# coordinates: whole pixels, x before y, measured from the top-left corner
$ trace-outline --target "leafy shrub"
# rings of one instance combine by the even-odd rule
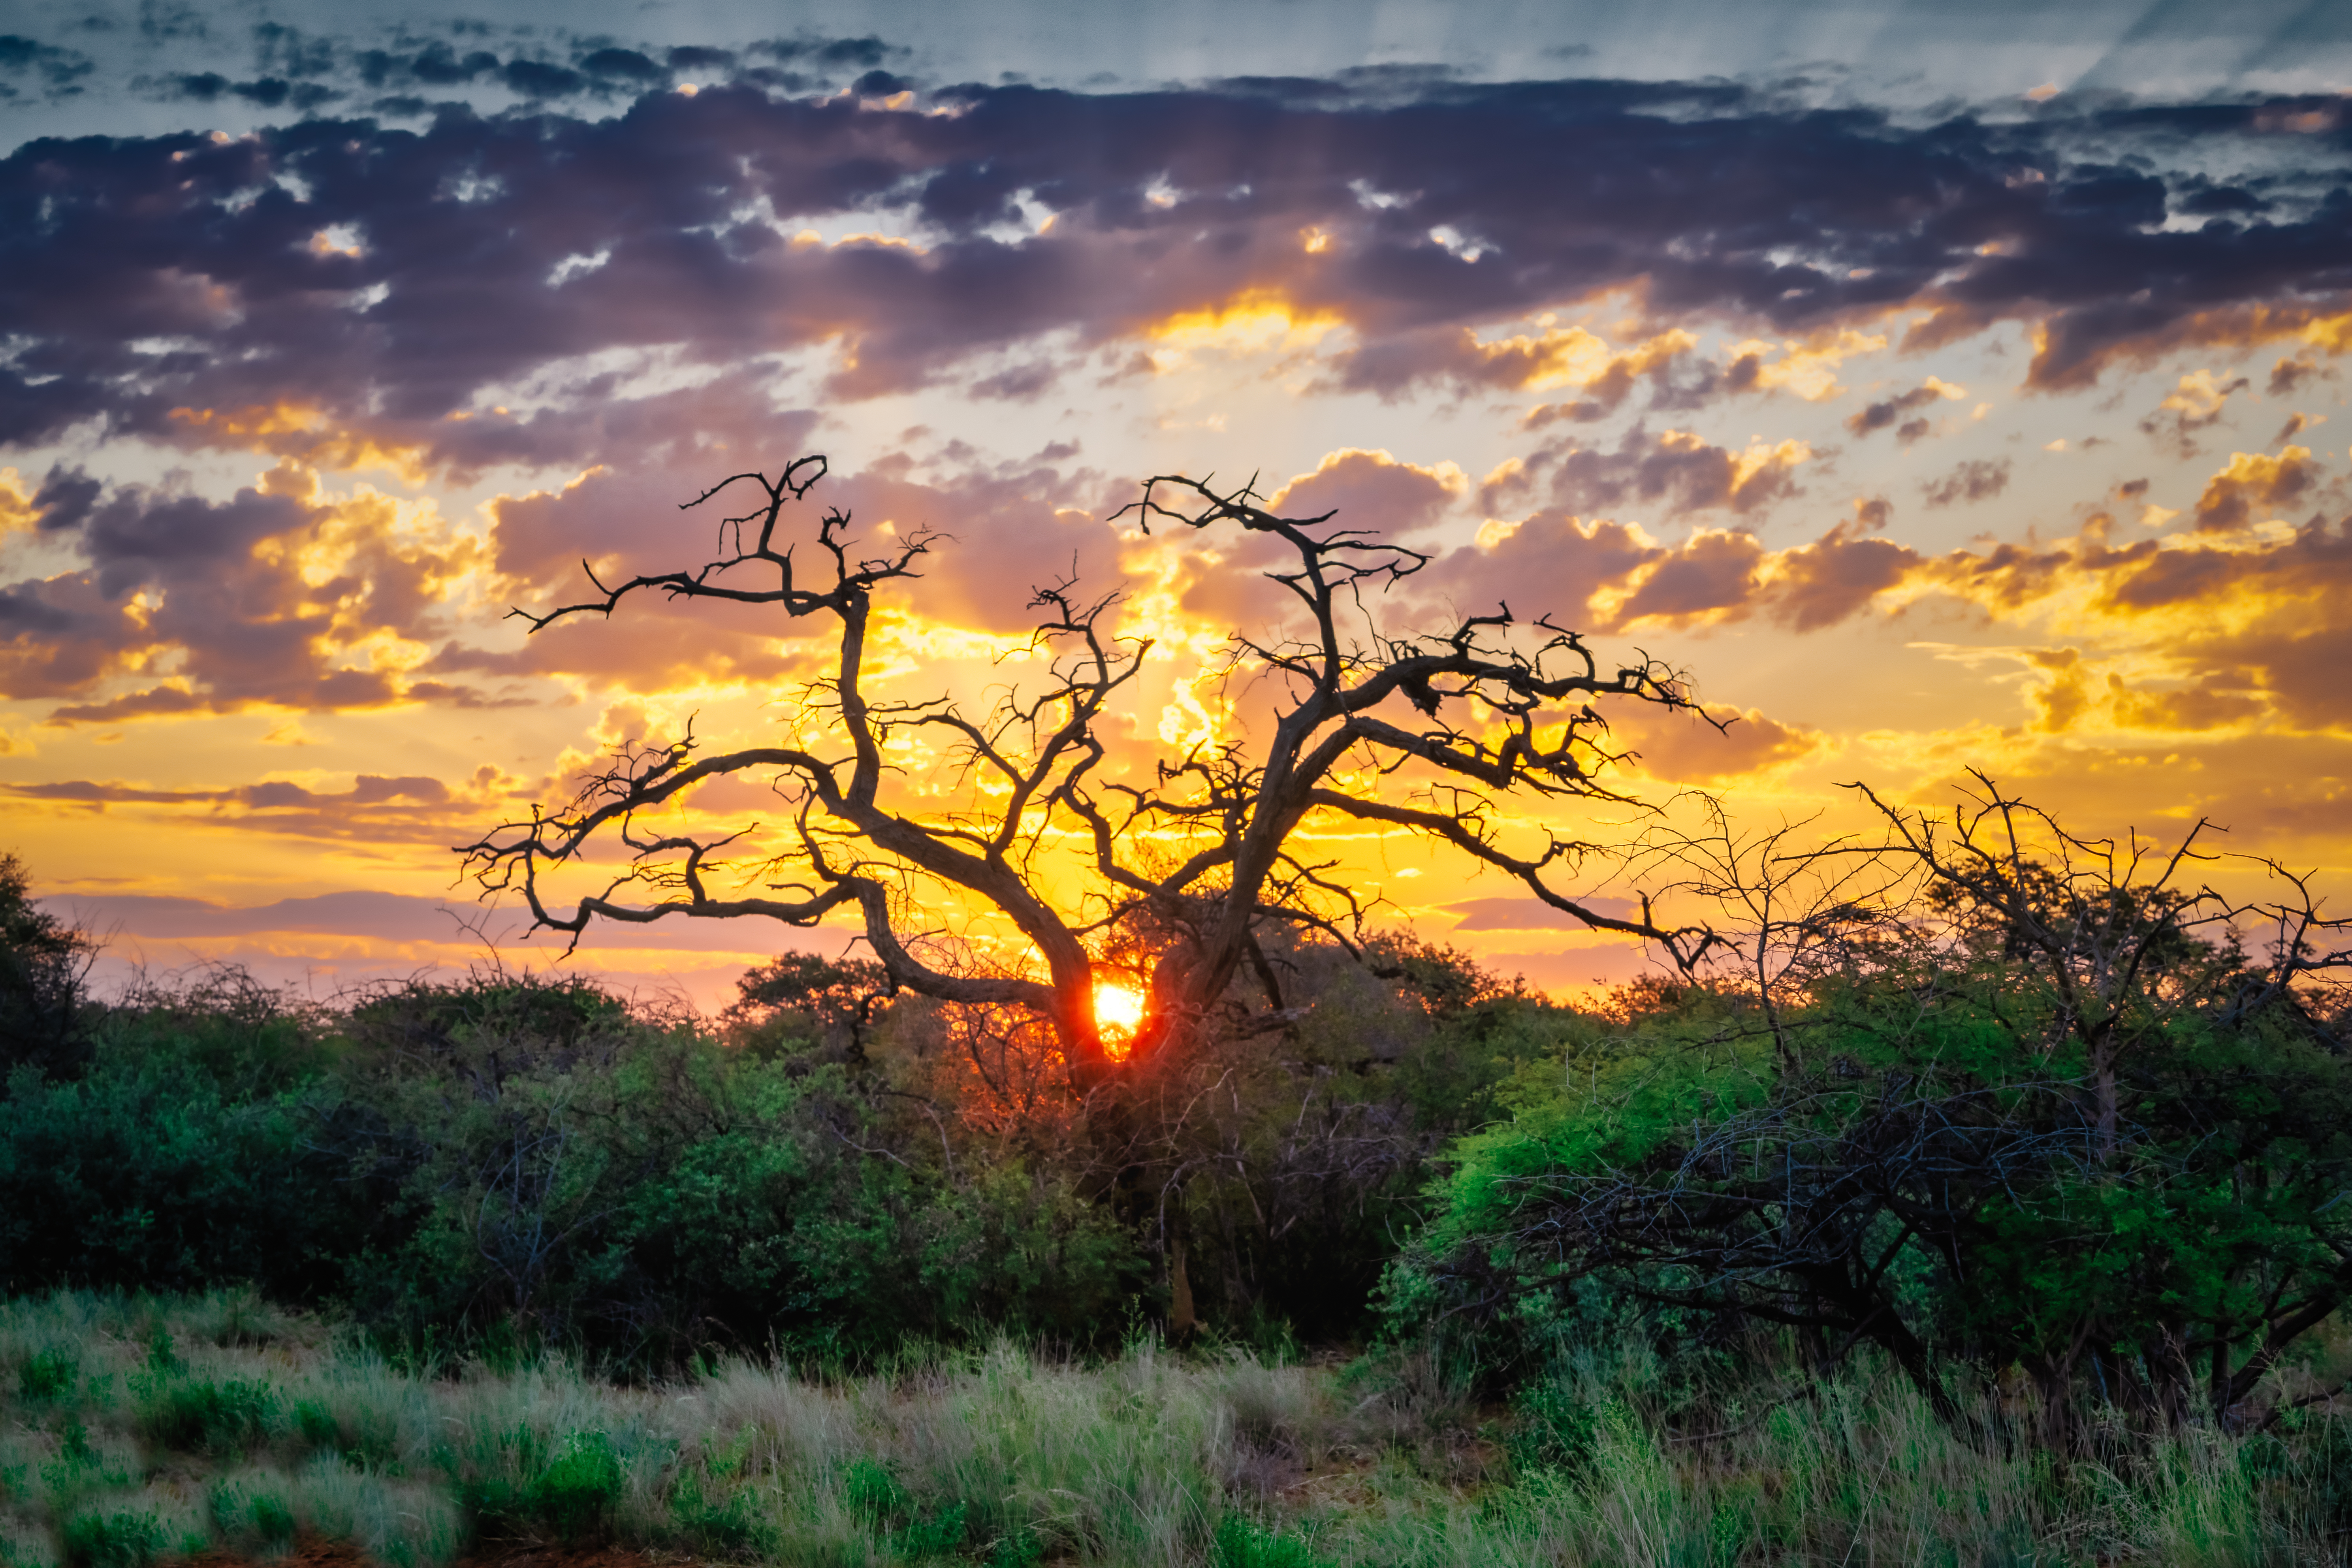
[[[162,1520],[153,1511],[127,1510],[109,1512],[92,1510],[68,1519],[61,1534],[67,1562],[78,1568],[144,1568],[163,1553],[167,1538]]]
[[[999,1539],[992,1544],[986,1561],[987,1568],[1033,1568],[1044,1560],[1045,1547],[1034,1532],[1024,1527]]]
[[[1507,1437],[1506,1447],[1515,1473],[1526,1477],[1544,1470],[1577,1475],[1590,1465],[1598,1443],[1602,1409],[1580,1397],[1564,1378],[1542,1376],[1522,1385],[1513,1403],[1517,1423]]]
[[[680,1544],[701,1555],[733,1559],[772,1554],[778,1545],[776,1527],[760,1508],[755,1494],[747,1487],[730,1487],[688,1467],[678,1474],[668,1499],[667,1520]]]
[[[255,1380],[228,1379],[219,1382],[165,1378],[153,1386],[138,1411],[136,1427],[141,1436],[164,1449],[224,1456],[240,1455],[264,1444],[278,1422],[280,1399],[268,1383]]]
[[[954,1553],[961,1550],[967,1534],[967,1505],[960,1501],[949,1505],[925,1518],[914,1519],[896,1536],[895,1546],[904,1557],[916,1561]]]
[[[109,1464],[106,1457],[90,1443],[87,1427],[78,1414],[67,1415],[61,1432],[58,1458],[41,1467],[41,1479],[50,1510],[58,1517],[70,1513],[86,1499],[130,1484],[129,1470]]]
[[[624,1472],[609,1438],[600,1431],[568,1434],[546,1469],[532,1484],[531,1500],[537,1518],[564,1540],[576,1540],[603,1531],[621,1493]]]
[[[845,1468],[842,1481],[843,1495],[851,1510],[861,1516],[872,1527],[879,1529],[904,1516],[912,1505],[907,1492],[890,1471],[869,1458],[859,1456]]]
[[[1269,1531],[1237,1514],[1228,1514],[1220,1520],[1212,1538],[1212,1559],[1215,1568],[1331,1568],[1328,1560],[1317,1554],[1308,1542],[1297,1534]]]
[[[223,1481],[215,1482],[207,1494],[208,1513],[213,1526],[232,1547],[248,1552],[280,1553],[292,1543],[298,1524],[290,1502],[278,1490],[250,1482]]]
[[[608,1435],[601,1431],[574,1431],[551,1447],[529,1426],[518,1425],[499,1446],[513,1455],[514,1475],[478,1477],[460,1485],[461,1501],[478,1520],[545,1531],[569,1542],[599,1537],[607,1531],[625,1484],[624,1468]]]
[[[20,1367],[18,1374],[18,1396],[27,1404],[46,1404],[72,1393],[79,1374],[79,1357],[69,1348],[51,1347],[36,1353]]]

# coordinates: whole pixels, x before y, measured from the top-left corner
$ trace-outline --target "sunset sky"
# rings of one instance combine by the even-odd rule
[[[676,508],[724,474],[823,451],[833,472],[815,494],[877,537],[949,534],[885,628],[893,680],[972,694],[1003,679],[1032,584],[1068,572],[1127,602],[1161,665],[1128,738],[1144,752],[1233,723],[1190,678],[1268,609],[1247,555],[1110,521],[1152,472],[1249,478],[1285,511],[1339,513],[1431,556],[1381,612],[1392,627],[1429,626],[1505,602],[1686,668],[1728,731],[1623,713],[1634,794],[1717,790],[1745,823],[1843,811],[1841,782],[1929,805],[1975,765],[2092,831],[2175,836],[2198,818],[2347,890],[2352,858],[2352,8],[2324,4],[2036,5],[1267,4],[1231,5],[619,4],[345,6],[0,1],[0,833],[54,905],[110,935],[110,971],[225,959],[318,989],[478,958],[460,917],[506,936],[509,962],[551,963],[509,912],[477,909],[448,848],[544,800],[614,743],[677,731],[750,741],[785,723],[813,654],[773,621],[644,605],[528,637],[506,611],[578,596],[582,572],[698,565],[714,520]],[[1633,957],[1420,846],[1364,839],[1339,852],[1394,919],[1556,988],[1628,971]],[[844,936],[675,922],[587,941],[572,963],[715,1005],[740,971],[792,941],[840,952]],[[763,805],[748,784],[696,802],[712,820]]]

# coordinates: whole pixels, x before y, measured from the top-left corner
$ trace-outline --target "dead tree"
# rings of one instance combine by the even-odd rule
[[[909,531],[879,556],[860,555],[845,512],[824,510],[807,542],[790,543],[787,513],[827,471],[814,455],[780,474],[734,474],[686,506],[750,485],[761,500],[721,523],[719,556],[698,569],[638,575],[583,601],[522,616],[535,632],[576,616],[609,616],[636,594],[774,607],[788,621],[831,622],[838,648],[831,670],[799,694],[795,742],[706,753],[696,737],[623,749],[564,805],[502,824],[458,851],[485,892],[520,894],[536,924],[578,939],[592,922],[761,917],[798,929],[851,914],[893,985],[936,998],[1025,1012],[1050,1025],[1080,1095],[1184,1055],[1206,1030],[1279,1027],[1286,1008],[1258,938],[1271,921],[1355,942],[1368,902],[1301,844],[1310,825],[1345,824],[1439,839],[1589,926],[1644,938],[1686,965],[1705,953],[1706,932],[1602,913],[1553,885],[1595,847],[1544,828],[1504,825],[1505,802],[1630,801],[1598,777],[1619,762],[1594,700],[1619,698],[1705,717],[1681,674],[1643,656],[1607,671],[1582,637],[1543,617],[1522,625],[1505,605],[1432,633],[1384,636],[1370,611],[1428,558],[1365,531],[1265,511],[1253,489],[1162,475],[1118,515],[1154,527],[1265,535],[1282,546],[1284,566],[1267,574],[1297,600],[1292,629],[1276,637],[1234,637],[1222,679],[1273,697],[1272,724],[1121,770],[1108,725],[1143,669],[1152,644],[1119,632],[1118,594],[1088,597],[1069,579],[1035,587],[1033,651],[1046,656],[1046,678],[975,711],[950,696],[904,699],[876,690],[867,650],[877,595],[910,577],[946,535]],[[647,825],[700,783],[733,773],[768,778],[789,819],[772,838],[761,824],[707,837]],[[1148,927],[1151,952],[1135,967],[1148,1000],[1124,1049],[1111,1049],[1097,1017],[1097,983],[1105,954]],[[1001,915],[1028,950],[1016,960],[982,962],[925,935],[917,912],[946,899]],[[887,759],[894,740],[944,736],[961,797],[945,810],[907,797]],[[627,851],[626,869],[563,908],[543,879],[599,852],[609,836]],[[1264,995],[1241,1016],[1231,998],[1254,978]]]

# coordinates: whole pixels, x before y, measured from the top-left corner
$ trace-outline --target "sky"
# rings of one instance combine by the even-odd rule
[[[1339,515],[1429,558],[1380,608],[1386,626],[1430,629],[1504,603],[1682,668],[1727,729],[1612,711],[1633,795],[1714,791],[1743,824],[1853,821],[1850,783],[1929,806],[1975,767],[2091,833],[2176,838],[2198,820],[2339,889],[2352,856],[2352,440],[2342,362],[2352,331],[2352,5],[2142,5],[1006,4],[415,5],[0,3],[0,833],[48,902],[108,938],[107,976],[226,961],[323,994],[374,978],[558,959],[459,880],[453,847],[568,791],[615,745],[678,734],[749,741],[797,722],[816,652],[795,626],[651,604],[530,636],[507,612],[576,597],[583,574],[697,565],[715,548],[710,519],[677,507],[725,475],[822,451],[831,470],[807,507],[840,506],[873,538],[945,535],[882,628],[887,681],[978,700],[1020,677],[1030,588],[1064,573],[1109,593],[1159,661],[1121,743],[1130,763],[1248,721],[1198,677],[1271,610],[1248,551],[1140,533],[1115,514],[1157,472],[1249,479],[1281,510]],[[1389,920],[1559,990],[1631,973],[1637,956],[1411,840],[1359,836],[1330,850]],[[847,934],[676,921],[587,937],[571,964],[715,1006],[743,968],[790,944],[841,952]],[[745,784],[696,796],[698,822],[775,809]]]

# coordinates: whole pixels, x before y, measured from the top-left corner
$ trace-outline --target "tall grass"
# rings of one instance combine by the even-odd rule
[[[1175,1355],[1150,1342],[1084,1363],[1001,1342],[982,1352],[914,1353],[868,1376],[819,1375],[736,1359],[653,1386],[604,1382],[562,1356],[408,1368],[242,1294],[163,1300],[64,1293],[0,1304],[0,1560],[15,1567],[132,1568],[214,1546],[267,1562],[304,1532],[349,1542],[388,1568],[439,1568],[472,1544],[614,1540],[717,1562],[868,1568],[927,1562],[1277,1568],[1928,1563],[2259,1564],[2344,1562],[2352,1515],[2352,1441],[2341,1418],[2315,1416],[2277,1435],[2105,1433],[2095,1463],[1969,1441],[1934,1417],[1904,1380],[1868,1370],[1820,1383],[1768,1376],[1694,1394],[1642,1352],[1571,1354],[1508,1408],[1476,1405],[1431,1362],[1402,1355],[1328,1366],[1222,1349]]]

